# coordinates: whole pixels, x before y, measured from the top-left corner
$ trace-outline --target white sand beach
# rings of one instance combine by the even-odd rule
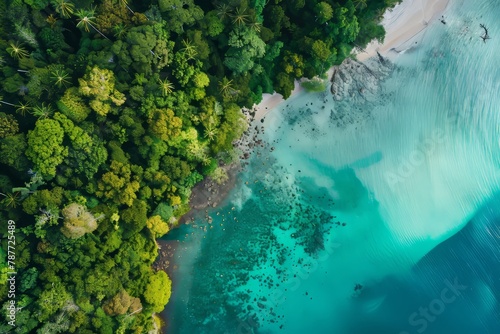
[[[401,51],[409,47],[412,40],[425,30],[428,25],[432,22],[440,19],[450,0],[404,0],[391,10],[387,10],[382,21],[382,24],[386,30],[386,35],[383,44],[376,41],[369,43],[365,50],[357,55],[357,59],[361,61],[365,60],[376,55],[377,50],[383,55],[391,57],[398,54],[395,51],[391,56],[391,50],[394,49]]]
[[[365,50],[357,54],[357,58],[360,62],[376,55],[377,50],[383,55],[392,58],[397,56],[398,52],[408,48],[413,41],[413,39],[423,32],[428,25],[432,22],[440,19],[450,0],[403,0],[400,4],[396,5],[393,9],[387,10],[382,21],[383,26],[386,30],[386,35],[383,44],[376,41],[369,43]],[[259,104],[254,106],[256,120],[263,118],[269,111],[285,101],[281,94],[263,94],[263,100]],[[295,81],[295,89],[292,91],[291,96],[298,93],[303,90],[298,81]],[[333,69],[329,69],[328,73],[330,77]]]

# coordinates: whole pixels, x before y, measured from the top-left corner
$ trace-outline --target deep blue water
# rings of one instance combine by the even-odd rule
[[[352,97],[341,102],[334,101],[328,92],[297,95],[269,114],[264,121],[263,147],[257,148],[226,204],[207,212],[213,220],[210,224],[203,213],[194,224],[182,226],[177,233],[181,242],[176,254],[173,294],[166,311],[169,321],[167,333],[328,333],[348,334],[365,333],[434,333],[445,334],[500,333],[500,141],[500,68],[498,64],[500,45],[494,36],[500,36],[500,3],[495,0],[454,0],[445,14],[447,25],[435,21],[422,35],[415,46],[397,57],[388,76],[380,78],[380,88],[375,98]],[[480,23],[487,25],[492,39],[485,43],[480,39]],[[377,60],[371,60],[366,65],[375,69]]]

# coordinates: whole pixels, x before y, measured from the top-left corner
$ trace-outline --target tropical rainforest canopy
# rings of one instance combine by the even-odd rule
[[[155,239],[167,233],[188,210],[191,188],[205,177],[224,179],[224,172],[219,166],[236,158],[232,143],[246,130],[247,122],[240,109],[260,101],[263,93],[279,92],[288,98],[296,78],[318,76],[349,55],[354,45],[364,45],[374,38],[383,38],[384,29],[376,24],[385,9],[397,0],[140,0],[0,0],[0,226],[2,235],[0,256],[0,331],[19,333],[144,333],[155,327],[153,314],[162,311],[170,296],[170,280],[166,273],[151,268],[158,254]],[[16,301],[18,309],[15,329],[7,323],[7,251],[8,219],[16,222],[15,237]]]

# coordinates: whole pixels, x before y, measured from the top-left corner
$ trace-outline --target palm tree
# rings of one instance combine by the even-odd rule
[[[68,73],[64,70],[58,70],[60,69],[56,70],[51,73],[52,75],[51,80],[52,78],[55,82],[55,85],[60,88],[64,85],[65,86],[66,86],[71,82],[67,79],[70,77]]]
[[[47,106],[45,103],[40,104],[42,105],[37,105],[33,110],[32,114],[40,119],[40,118],[45,119],[52,115],[54,111],[49,103]]]
[[[212,141],[215,137],[218,132],[217,128],[216,128],[212,125],[206,126],[204,136],[210,141]]]
[[[238,94],[238,91],[233,88],[232,85],[232,81],[234,80],[228,80],[225,76],[219,83],[219,90],[222,96],[226,98]]]
[[[230,8],[227,4],[222,4],[217,7],[217,14],[221,20],[223,20],[228,17],[230,16],[231,9]]]
[[[113,29],[115,37],[120,38],[124,37],[127,32],[126,26],[122,23],[120,21],[120,23],[114,26]]]
[[[239,6],[237,9],[236,7],[235,13],[231,16],[233,16],[233,23],[238,25],[242,25],[246,23],[248,20],[248,15],[244,13],[246,13],[246,9],[241,9]]]
[[[0,195],[4,196],[5,197],[0,203],[4,204],[7,208],[16,208],[19,203],[19,193],[17,192],[13,194],[12,193],[8,194],[6,194],[0,193]]]
[[[163,96],[166,96],[173,92],[174,88],[174,85],[167,79],[163,80],[159,79],[160,88],[162,91]]]
[[[247,25],[256,32],[259,33],[261,30],[262,24],[256,20],[254,19]]]
[[[27,57],[29,55],[26,49],[22,47],[22,43],[14,42],[10,42],[9,44],[10,46],[5,50],[13,57],[19,59]]]
[[[92,8],[88,10],[79,9],[75,14],[78,18],[78,20],[77,27],[82,28],[87,32],[91,31],[90,30],[89,27],[91,27],[102,36],[107,39],[110,40],[105,35],[94,26],[96,23],[92,21],[95,17],[95,9]]]
[[[60,14],[62,18],[68,18],[74,13],[75,7],[73,3],[67,0],[51,0],[52,5],[55,7],[56,12]]]
[[[23,116],[25,116],[26,112],[30,110],[31,108],[28,103],[25,104],[21,102],[18,103],[20,104],[16,106],[16,113],[18,113],[22,115]]]
[[[197,54],[196,47],[188,40],[190,39],[186,39],[182,41],[182,43],[184,47],[179,51],[181,51],[186,55],[188,56],[188,59],[194,59],[194,58]]]

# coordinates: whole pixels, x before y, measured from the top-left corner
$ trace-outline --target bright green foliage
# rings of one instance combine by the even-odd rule
[[[41,173],[45,178],[53,178],[56,174],[56,167],[63,162],[64,158],[68,155],[68,151],[67,147],[63,146],[64,132],[59,122],[49,119],[41,119],[36,122],[34,130],[28,132],[28,148],[26,151],[26,156],[33,162],[35,169]]]
[[[326,2],[320,2],[315,5],[314,10],[317,16],[318,20],[319,23],[322,24],[332,19],[333,15],[333,10],[330,4]]]
[[[40,313],[36,318],[41,322],[45,321],[52,315],[62,308],[65,304],[71,300],[71,298],[66,289],[65,286],[60,283],[56,283],[45,289],[40,295],[38,302]]]
[[[57,103],[57,107],[61,112],[72,120],[76,122],[80,122],[86,119],[89,114],[90,114],[91,110],[84,102],[78,92],[78,88],[73,87],[66,90],[64,94]]]
[[[205,73],[201,72],[199,73],[198,73],[194,76],[193,81],[194,85],[199,88],[203,88],[209,85],[210,81],[208,77]]]
[[[75,126],[73,122],[61,114],[57,113],[53,117],[58,120],[62,126],[66,135],[70,142],[70,147],[67,158],[65,160],[69,166],[75,166],[72,172],[84,175],[87,179],[91,179],[108,157],[108,153],[103,144],[102,141],[95,136],[92,136],[85,132],[82,128]]]
[[[291,74],[296,77],[302,77],[305,64],[304,63],[303,57],[301,55],[288,52],[286,52],[285,55],[283,65],[284,71],[289,74]]]
[[[171,181],[169,177],[162,171],[157,170],[156,166],[153,168],[148,168],[144,173],[144,180],[147,181],[148,186],[152,193],[153,199],[161,199],[164,195],[166,191],[170,188]],[[159,160],[158,163],[159,165]]]
[[[67,87],[70,83],[69,79],[70,77],[68,73],[65,70],[61,69],[56,69],[51,73],[52,75],[52,79],[55,85],[60,88],[63,87]]]
[[[102,116],[106,116],[114,105],[119,106],[123,104],[126,99],[124,95],[115,88],[115,79],[112,71],[105,69],[101,69],[95,66],[91,69],[89,69],[83,78],[79,80],[80,87],[79,88],[79,92],[83,95],[91,98],[89,105],[97,113]]]
[[[164,305],[167,304],[171,294],[171,281],[165,272],[160,271],[150,276],[148,284],[144,293],[144,297],[145,301],[153,307],[154,312],[160,312],[164,309]]]
[[[218,167],[210,174],[211,177],[217,184],[221,184],[227,181],[228,180],[228,176],[226,170],[220,167]]]
[[[162,219],[159,215],[154,215],[148,219],[146,225],[150,230],[156,238],[158,238],[164,235],[169,232],[169,228],[168,224],[164,221]]]
[[[97,219],[81,205],[76,203],[72,203],[65,207],[62,211],[62,215],[64,219],[64,225],[61,229],[61,233],[68,238],[72,239],[76,239],[81,237],[87,233],[93,232],[97,227]]]

